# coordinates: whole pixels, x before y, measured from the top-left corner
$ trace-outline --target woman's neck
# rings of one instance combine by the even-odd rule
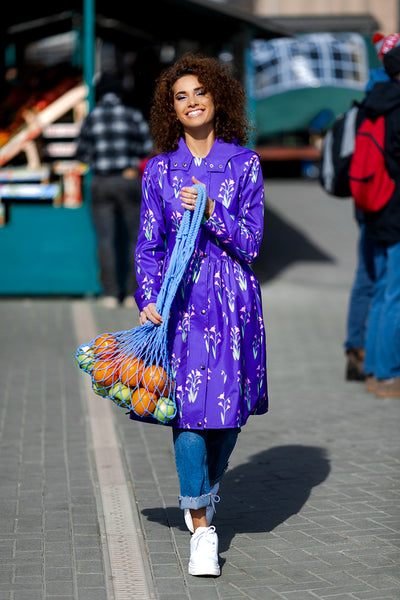
[[[215,139],[215,134],[213,129],[209,134],[203,137],[199,137],[195,136],[188,132],[185,133],[185,141],[188,148],[192,155],[197,158],[205,158],[209,153],[214,143]]]

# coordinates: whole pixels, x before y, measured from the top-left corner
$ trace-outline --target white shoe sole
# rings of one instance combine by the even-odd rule
[[[189,562],[188,571],[190,575],[195,576],[220,576],[220,569],[219,565],[212,562],[206,562],[201,565],[196,565]]]

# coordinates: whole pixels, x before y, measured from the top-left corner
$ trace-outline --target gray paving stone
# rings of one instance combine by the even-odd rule
[[[107,594],[105,589],[103,588],[93,588],[91,589],[79,589],[78,594],[78,596],[79,600],[107,600]]]
[[[191,600],[203,600],[207,597],[207,600],[219,600],[219,595],[216,589],[210,589],[210,587],[198,587],[200,588],[190,590],[190,594]]]
[[[43,592],[41,589],[35,590],[33,589],[29,591],[28,592],[19,590],[15,590],[13,594],[13,600],[43,600]]]
[[[74,595],[74,583],[71,581],[61,581],[47,581],[45,587],[46,591],[46,595],[65,595],[69,596]]]
[[[397,587],[392,589],[387,589],[383,592],[379,592],[375,591],[362,593],[355,592],[354,595],[358,600],[398,600],[400,596],[399,595],[399,591]]]
[[[162,591],[163,594],[176,595],[182,594],[186,594],[184,583],[181,578],[159,578],[157,581],[157,589]]]
[[[105,579],[103,573],[81,573],[83,572],[77,574],[77,582],[79,588],[96,588],[101,587],[105,585]]]
[[[188,597],[186,593],[185,594],[181,594],[169,593],[170,592],[165,593],[161,590],[158,595],[159,600],[187,600]]]
[[[73,581],[73,570],[69,567],[64,566],[60,567],[51,567],[46,565],[45,577],[47,582],[54,581]]]
[[[84,560],[102,560],[102,551],[99,543],[98,547],[82,547],[74,548],[74,554],[77,561]]]
[[[46,594],[46,600],[74,600],[74,596],[66,595],[61,595],[63,596],[57,595],[50,595]]]
[[[104,573],[104,566],[102,560],[78,560],[76,565],[76,569],[78,573]]]

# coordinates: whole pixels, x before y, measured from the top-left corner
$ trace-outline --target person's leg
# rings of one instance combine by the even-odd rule
[[[108,178],[104,177],[94,176],[92,182],[92,188],[91,211],[93,221],[97,236],[97,247],[100,275],[100,279],[104,296],[117,298],[119,293],[119,288],[116,275],[115,240],[115,207],[114,200],[110,192],[110,184]]]
[[[174,437],[175,457],[181,490],[180,505],[185,511],[185,521],[190,531],[195,531],[197,527],[209,526],[215,511],[214,504],[219,499],[216,495],[218,490],[214,487],[222,478],[227,468],[230,456],[235,446],[240,428],[234,429],[209,430],[197,432],[189,430],[174,430]]]
[[[377,341],[379,334],[381,312],[384,304],[387,276],[387,266],[386,249],[384,245],[376,243],[374,245],[374,264],[375,276],[374,291],[368,317],[365,351],[365,360],[364,369],[366,374],[376,376],[376,359]]]
[[[209,527],[206,520],[206,508],[210,501],[210,488],[208,476],[206,441],[207,434],[203,431],[196,431],[177,429],[173,429],[173,434],[176,465],[180,484],[180,492],[179,503],[181,508],[190,510],[192,515],[194,531],[190,541],[190,558],[188,568],[189,574],[196,576],[208,575],[217,576],[221,573],[218,561],[218,537],[214,527]]]
[[[128,234],[128,242],[127,246],[128,260],[127,271],[125,285],[125,296],[130,298],[134,296],[137,286],[135,271],[134,258],[135,250],[139,228],[140,218],[141,196],[141,188],[139,178],[128,178],[120,177],[118,184],[118,203],[124,226]]]
[[[352,348],[365,348],[365,336],[367,319],[374,288],[373,255],[373,241],[365,235],[365,225],[361,223],[358,247],[358,262],[350,298],[347,322],[347,338],[345,344],[346,351]]]
[[[183,509],[198,510],[207,507],[210,501],[210,488],[208,470],[206,440],[207,432],[173,428],[173,433],[175,460],[180,486],[179,506]]]
[[[365,233],[365,225],[360,222],[360,231],[358,247],[358,263],[351,293],[349,303],[347,319],[347,337],[344,345],[347,357],[345,378],[350,381],[356,380],[359,381],[365,379],[364,367],[366,330],[369,310],[373,294],[374,284],[373,253],[373,242]]]
[[[376,341],[376,377],[379,379],[391,379],[400,376],[400,243],[387,246],[386,255],[387,274],[383,305],[380,318],[378,333]]]

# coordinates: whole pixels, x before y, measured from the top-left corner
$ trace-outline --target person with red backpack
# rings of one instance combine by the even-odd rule
[[[364,370],[367,376],[367,389],[380,397],[391,397],[400,398],[400,34],[393,34],[383,38],[380,50],[385,70],[391,80],[375,83],[366,100],[365,109],[368,123],[356,133],[361,133],[360,145],[365,147],[366,141],[375,147],[379,147],[378,152],[373,161],[368,160],[371,153],[364,154],[363,160],[357,162],[357,141],[350,173],[352,193],[357,206],[357,194],[363,204],[366,237],[373,243],[373,254],[375,279],[372,302],[369,311],[366,338]],[[360,176],[363,164],[372,170],[365,169],[364,177]],[[382,156],[381,167],[377,168],[378,156]],[[377,177],[381,183],[377,187],[373,184]]]

